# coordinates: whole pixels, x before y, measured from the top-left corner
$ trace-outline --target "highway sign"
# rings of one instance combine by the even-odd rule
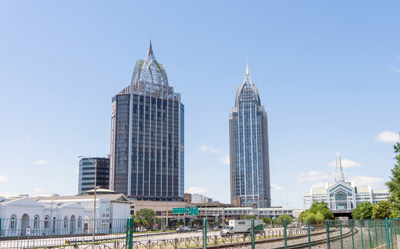
[[[189,215],[198,215],[198,207],[189,207]]]
[[[187,208],[173,208],[173,214],[186,214],[187,212]]]

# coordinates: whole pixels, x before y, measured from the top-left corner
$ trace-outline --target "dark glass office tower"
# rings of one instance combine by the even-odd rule
[[[79,176],[78,191],[78,195],[82,195],[89,190],[93,190],[95,185],[95,173],[97,174],[96,181],[96,186],[99,186],[100,188],[109,189],[109,175],[110,159],[106,157],[91,157],[89,158],[82,158],[79,163]]]
[[[151,42],[145,60],[138,60],[134,69],[131,84],[112,98],[111,152],[110,171],[110,189],[124,194],[133,199],[140,200],[165,201],[181,201],[184,197],[184,106],[181,102],[181,97],[179,93],[175,93],[173,89],[169,84],[166,72],[163,66],[158,63],[153,53]]]
[[[233,204],[234,198],[240,197],[241,206],[249,206],[256,205],[261,208],[271,207],[268,143],[267,114],[261,104],[257,86],[253,84],[250,78],[247,65],[246,67],[246,73],[244,81],[238,88],[235,101],[235,106],[229,120],[230,146],[230,166],[231,188],[231,201]]]

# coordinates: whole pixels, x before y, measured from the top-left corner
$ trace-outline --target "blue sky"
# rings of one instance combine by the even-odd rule
[[[272,196],[273,205],[302,207],[302,193],[333,179],[334,168],[328,166],[339,149],[345,162],[346,178],[362,185],[368,184],[381,189],[388,180],[394,163],[393,144],[397,141],[400,124],[400,40],[399,25],[400,3],[396,1],[214,1],[13,1],[2,0],[0,4],[0,106],[3,119],[0,124],[0,194],[5,196],[23,194],[37,195],[47,193],[76,194],[78,182],[78,155],[103,156],[109,153],[111,98],[129,84],[136,60],[145,58],[150,36],[156,58],[166,68],[170,84],[181,94],[185,109],[185,191],[204,194],[223,202],[229,202],[228,123],[237,88],[244,79],[247,54],[251,79],[259,88],[261,101],[268,113]]]

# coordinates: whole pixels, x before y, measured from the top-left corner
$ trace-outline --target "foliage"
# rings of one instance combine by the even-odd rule
[[[242,220],[246,220],[251,219],[254,218],[252,219],[257,219],[257,216],[255,215],[241,215],[240,218]]]
[[[289,225],[293,220],[293,218],[291,216],[287,215],[280,215],[277,219],[276,217],[276,221],[278,224],[282,224],[283,226],[284,222],[284,219],[286,219],[286,225]]]
[[[309,219],[311,224],[314,224],[321,223],[325,220],[334,218],[333,213],[329,210],[328,205],[327,203],[323,202],[315,202],[311,205],[310,209],[308,209],[304,211],[300,214],[299,219],[303,221],[303,222],[307,222],[307,219]]]
[[[135,223],[139,225],[140,226],[142,225],[148,228],[150,228],[154,225],[156,216],[156,212],[154,210],[146,208],[144,208],[139,211],[138,211],[134,217],[135,219]]]
[[[363,202],[356,206],[352,213],[352,218],[355,219],[371,219],[373,214],[373,211],[374,205],[367,201],[365,202]]]
[[[389,218],[391,216],[392,212],[391,203],[388,201],[380,201],[380,202],[374,205],[372,212],[373,213],[372,218],[375,219],[383,219],[387,217]]]
[[[269,218],[265,217],[267,218],[262,218],[264,224],[269,226],[270,224],[271,226],[272,221],[272,220],[273,219]]]
[[[391,170],[392,174],[391,180],[385,184],[388,186],[390,194],[389,200],[391,204],[393,212],[391,216],[393,218],[400,218],[400,144],[398,141],[394,146],[394,153],[396,154],[395,158],[396,162],[393,169]]]

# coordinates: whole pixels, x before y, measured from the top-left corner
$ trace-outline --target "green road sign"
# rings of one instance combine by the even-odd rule
[[[189,215],[198,215],[198,207],[189,207]]]
[[[183,214],[187,213],[187,208],[173,208],[173,214]]]

